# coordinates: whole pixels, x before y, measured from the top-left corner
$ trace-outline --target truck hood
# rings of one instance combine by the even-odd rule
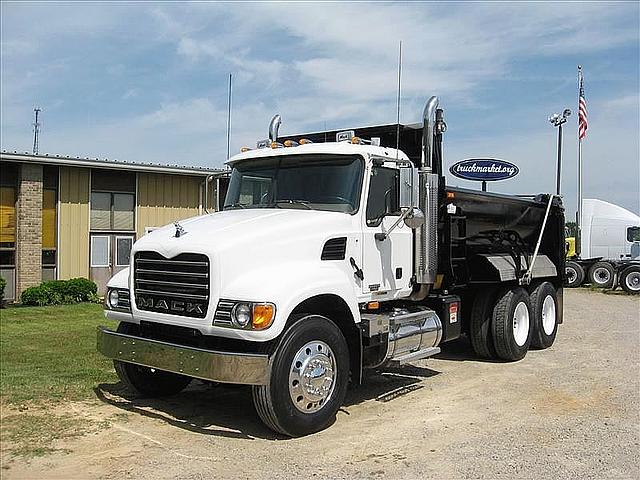
[[[327,239],[339,234],[344,234],[354,230],[355,217],[344,213],[293,209],[239,209],[219,212],[192,218],[178,222],[184,232],[176,238],[176,226],[172,224],[153,231],[136,242],[133,251],[153,250],[170,259],[181,253],[196,251],[209,254],[219,254],[231,250],[240,250],[244,256],[252,256],[257,253],[273,255],[278,253],[281,248],[293,244],[304,244],[315,249]]]

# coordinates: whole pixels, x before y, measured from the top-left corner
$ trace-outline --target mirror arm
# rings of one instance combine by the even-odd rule
[[[374,235],[375,239],[379,241],[384,241],[396,227],[410,215],[413,211],[414,207],[410,207],[405,210],[397,220],[389,229],[387,232],[379,232]]]

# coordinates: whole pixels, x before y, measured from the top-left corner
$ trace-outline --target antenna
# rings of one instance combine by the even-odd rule
[[[33,155],[37,155],[38,154],[39,144],[39,128],[41,124],[39,122],[39,114],[41,111],[41,109],[37,107],[34,108],[35,118],[35,122],[33,123],[34,129]]]
[[[398,159],[398,155],[400,136],[400,122],[401,84],[402,58],[402,40],[400,40],[399,45],[398,75],[397,96],[397,118],[396,141],[396,160]]]
[[[230,147],[231,125],[231,120],[232,98],[232,75],[230,72],[229,76],[228,93],[228,107],[227,130],[227,161],[230,157]]]

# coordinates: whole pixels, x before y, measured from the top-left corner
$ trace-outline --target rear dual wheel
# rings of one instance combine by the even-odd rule
[[[531,345],[536,348],[543,349],[550,347],[554,343],[557,331],[557,321],[558,311],[556,290],[552,284],[548,282],[543,282],[534,288],[530,296],[534,327]]]
[[[611,263],[607,262],[596,262],[589,270],[589,280],[592,285],[601,288],[610,288],[613,286],[615,277],[615,269]]]
[[[583,267],[578,263],[574,261],[567,261],[565,267],[565,285],[570,288],[579,287],[583,282],[585,278],[585,272]]]
[[[533,327],[531,303],[528,293],[523,288],[515,288],[506,291],[499,297],[493,309],[491,324],[492,328],[493,342],[497,356],[503,360],[514,361],[522,359],[526,354],[532,339]]]
[[[640,266],[636,266],[634,265],[623,270],[621,274],[619,283],[624,290],[629,293],[636,294],[640,293]]]

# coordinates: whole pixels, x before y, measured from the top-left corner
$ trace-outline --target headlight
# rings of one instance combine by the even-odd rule
[[[117,289],[113,289],[109,291],[108,296],[108,301],[109,307],[113,308],[114,309],[118,308],[119,304],[119,294]]]
[[[231,314],[232,322],[237,326],[241,328],[245,328],[250,324],[252,317],[251,305],[247,303],[238,303],[233,309]]]
[[[234,328],[261,330],[268,328],[275,318],[275,305],[271,303],[233,302],[225,300],[220,302],[218,309],[220,310],[222,305],[233,305],[230,311],[230,316],[232,324]]]

